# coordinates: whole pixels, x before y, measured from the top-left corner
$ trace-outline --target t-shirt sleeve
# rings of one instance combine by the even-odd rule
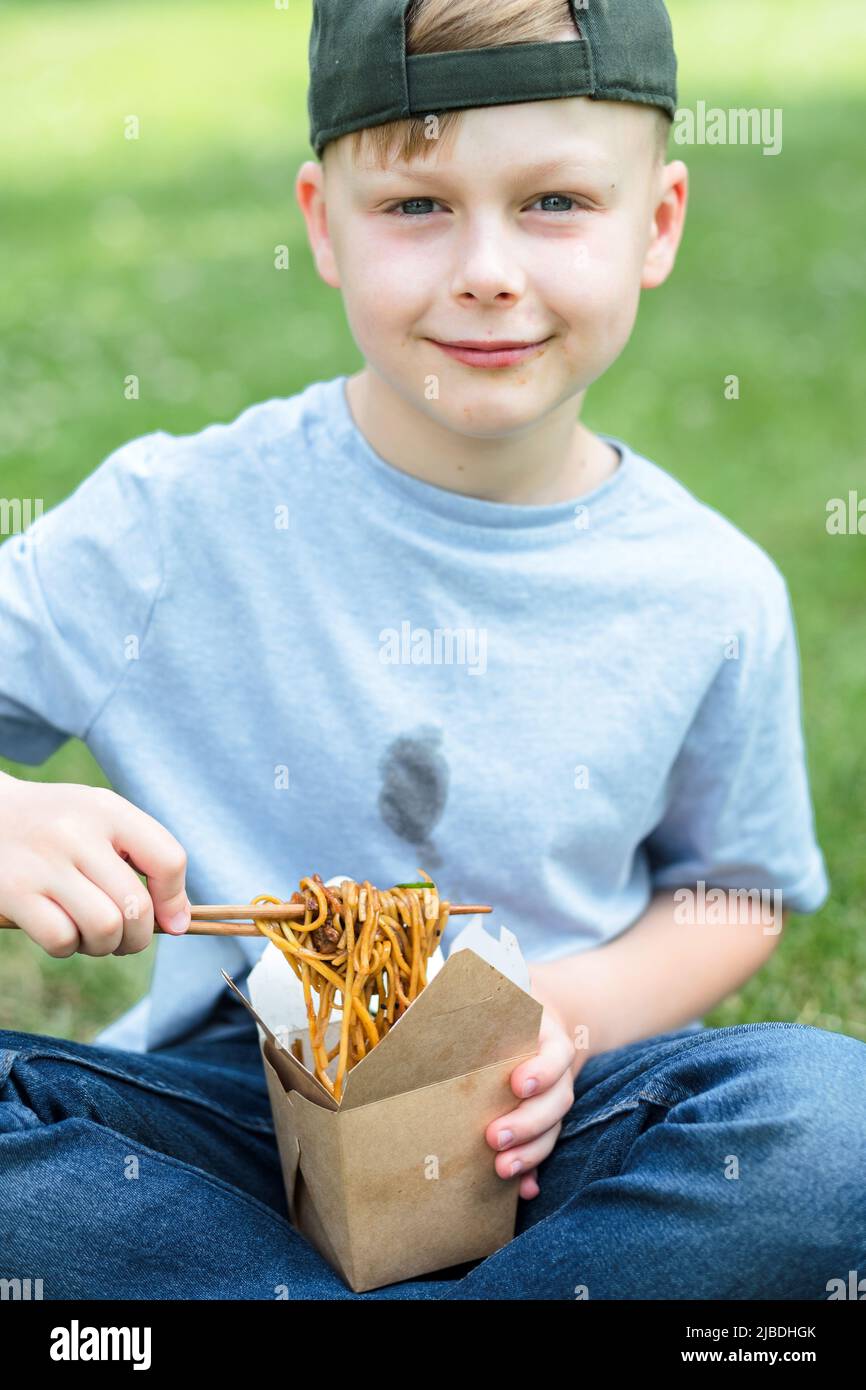
[[[122,444],[62,502],[0,545],[0,755],[28,765],[39,765],[71,736],[84,739],[99,713],[121,683],[143,638],[160,588],[163,566],[150,463],[166,433],[159,431]]]
[[[771,561],[761,576],[760,590],[750,597],[748,614],[726,647],[724,658],[695,718],[668,778],[665,814],[645,843],[654,888],[674,888],[702,882],[708,887],[779,890],[782,908],[800,913],[815,913],[827,899],[829,886],[824,857],[816,840],[802,725],[799,650],[790,598],[785,580]]]

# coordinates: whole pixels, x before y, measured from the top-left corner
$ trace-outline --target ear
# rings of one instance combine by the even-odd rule
[[[674,161],[662,168],[653,196],[656,201],[641,281],[641,289],[653,289],[665,282],[672,270],[683,233],[688,199],[688,168],[682,161]]]
[[[308,238],[319,275],[330,287],[340,288],[340,278],[328,227],[323,165],[309,159],[301,167],[296,178],[295,195],[305,221]]]

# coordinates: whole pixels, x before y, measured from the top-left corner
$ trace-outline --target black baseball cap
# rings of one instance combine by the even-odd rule
[[[406,55],[406,20],[412,0],[314,0],[309,52],[310,80],[308,99],[310,142],[319,158],[328,142],[348,133],[392,121],[450,110],[574,96],[641,103],[662,108],[673,118],[677,108],[677,63],[669,14],[662,0],[568,0],[577,30],[574,42],[517,43],[454,51]]]

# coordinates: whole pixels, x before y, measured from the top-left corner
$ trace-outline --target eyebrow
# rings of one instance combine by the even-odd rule
[[[590,157],[568,156],[562,158],[549,160],[539,164],[527,165],[509,169],[509,177],[514,181],[528,180],[532,178],[541,179],[565,172],[599,175],[604,172],[604,161]],[[391,168],[380,171],[391,175],[421,181],[430,181],[439,180],[448,175],[449,170],[426,167],[411,167],[404,169]]]

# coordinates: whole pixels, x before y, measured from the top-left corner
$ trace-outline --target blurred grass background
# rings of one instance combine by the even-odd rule
[[[182,434],[237,415],[245,406],[361,366],[338,296],[315,275],[292,190],[296,169],[309,155],[305,101],[309,3],[297,0],[280,10],[266,0],[63,0],[8,0],[0,14],[0,494],[60,502],[118,443],[158,428]],[[866,742],[863,731],[866,636],[866,539],[826,534],[826,502],[853,489],[866,496],[863,437],[866,360],[866,176],[864,172],[866,37],[862,0],[767,0],[669,0],[680,66],[680,105],[783,107],[784,148],[774,159],[755,147],[670,147],[691,169],[690,210],[679,263],[669,284],[645,296],[634,337],[622,358],[589,395],[584,418],[591,427],[626,438],[757,540],[782,567],[794,598],[803,668],[805,725],[819,836],[832,878],[832,898],[819,915],[795,919],[769,966],[706,1018],[716,1025],[763,1019],[796,1020],[866,1038]],[[11,932],[0,943],[0,1026],[85,1040],[139,997],[148,985],[151,957],[53,960]],[[38,769],[0,760],[1,767],[21,778],[106,784],[85,745],[72,740]],[[132,370],[147,384],[139,402],[124,400],[121,381]],[[291,272],[274,273],[274,246],[290,246]],[[123,121],[133,113],[141,122],[140,140],[123,139]],[[724,380],[740,377],[740,400],[725,400]]]

